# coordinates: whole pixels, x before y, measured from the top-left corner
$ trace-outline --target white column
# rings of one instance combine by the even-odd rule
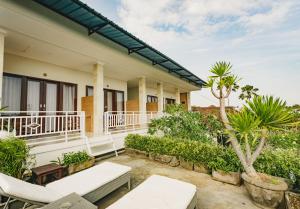
[[[139,111],[141,115],[140,116],[140,123],[144,124],[146,121],[146,100],[147,102],[146,93],[146,79],[145,77],[141,77],[139,80]]]
[[[102,63],[98,63],[94,65],[94,94],[93,99],[94,107],[94,111],[93,128],[94,136],[99,136],[103,134],[104,108],[104,93],[103,89],[104,71],[104,64]]]
[[[191,109],[191,100],[190,96],[191,98],[191,93],[189,92],[187,92],[187,107],[188,111],[191,111],[192,107]]]
[[[163,83],[158,83],[157,85],[157,89],[158,105],[158,113],[162,113],[164,109],[164,102],[163,87]]]
[[[176,88],[176,94],[175,92],[176,96],[176,101],[175,99],[176,103],[176,104],[180,104],[180,92],[179,88]]]
[[[4,65],[4,44],[5,36],[6,32],[0,28],[0,108],[2,104],[2,86]]]

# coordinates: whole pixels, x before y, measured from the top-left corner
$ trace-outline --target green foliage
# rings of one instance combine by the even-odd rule
[[[166,107],[165,112],[169,114],[175,114],[177,113],[186,111],[184,108],[184,106],[180,104],[170,104],[166,105]]]
[[[237,171],[241,170],[241,166],[237,158],[237,157],[232,149],[227,149],[219,145],[211,143],[205,143],[197,141],[187,140],[176,140],[166,137],[161,138],[152,136],[144,136],[131,134],[126,137],[125,144],[126,147],[136,149],[150,153],[171,155],[174,156],[181,157],[188,161],[198,164],[204,165],[210,169],[220,169],[226,171]]]
[[[228,172],[242,171],[243,169],[237,156],[232,148],[228,147],[227,148],[216,144],[206,143],[198,141],[172,139],[165,137],[144,136],[131,134],[126,137],[125,144],[126,147],[140,150],[150,153],[171,155],[174,156],[181,157],[188,161],[206,166],[210,169],[221,170]],[[254,166],[257,171],[271,175],[286,178],[290,178],[291,174],[295,175],[296,178],[300,178],[300,155],[296,152],[298,151],[277,149],[266,149],[259,157],[255,163]]]
[[[250,100],[252,98],[259,95],[257,93],[259,89],[254,87],[250,85],[246,85],[242,87],[241,90],[242,91],[240,95],[239,94],[239,99],[244,100]]]
[[[210,70],[210,71],[213,75],[208,78],[207,85],[204,87],[213,89],[213,88],[215,85],[217,89],[223,91],[224,87],[226,90],[226,91],[230,91],[232,90],[234,91],[238,89],[239,87],[237,84],[238,80],[237,76],[233,75],[231,71],[232,65],[223,61],[215,63]],[[220,95],[216,96],[218,97],[218,98],[222,96]]]
[[[74,152],[64,153],[63,155],[63,159],[61,160],[61,164],[65,166],[68,166],[72,164],[79,164],[88,161],[91,157],[85,152],[87,151],[77,151],[79,152]]]
[[[153,119],[149,125],[148,133],[152,135],[161,132],[167,137],[180,138],[195,140],[208,142],[210,141],[223,131],[223,125],[215,116],[211,115],[207,116],[202,114],[198,112],[190,112],[181,110],[173,106],[169,106],[172,108],[168,114],[158,119]]]
[[[4,173],[11,176],[22,179],[25,170],[26,170],[28,165],[27,160],[29,156],[29,150],[24,140],[15,138],[10,138],[6,139],[1,139],[0,142],[0,172]]]
[[[281,149],[277,149],[272,148],[268,149],[265,149],[263,153],[259,156],[257,160],[254,164],[255,169],[259,172],[267,173],[267,174],[275,176],[283,177],[288,179],[292,175],[296,176],[296,178],[300,179],[300,157],[299,152],[295,151]]]
[[[273,132],[270,136],[267,143],[268,143],[268,145],[273,147],[274,148],[289,149],[293,149],[300,152],[300,133],[298,130],[297,132],[291,131],[286,131],[282,132],[282,131],[280,132]]]
[[[285,102],[278,98],[274,98],[273,96],[256,96],[258,97],[254,97],[252,101],[247,102],[247,106],[245,106],[246,109],[251,112],[254,116],[255,117],[260,120],[259,128],[263,129],[272,130],[282,130],[286,127],[293,126],[295,126],[295,117],[290,108],[287,107]]]
[[[240,112],[236,113],[229,114],[228,117],[231,125],[240,137],[240,138],[245,139],[249,138],[250,137],[254,137],[255,133],[257,133],[260,122],[261,122],[258,117],[257,119],[254,114],[251,113],[251,112],[244,108]]]

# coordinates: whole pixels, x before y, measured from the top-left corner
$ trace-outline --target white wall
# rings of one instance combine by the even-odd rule
[[[164,98],[176,99],[176,94],[175,92],[171,92],[167,91],[164,90]],[[145,90],[147,91],[147,95],[157,96],[157,89],[155,88],[149,88],[149,87]]]
[[[4,72],[20,75],[24,75],[33,77],[38,78],[59,81],[72,83],[77,84],[77,98],[78,96],[77,103],[78,111],[81,107],[81,97],[86,96],[86,85],[93,86],[93,74],[89,72],[85,72],[64,67],[59,66],[57,65],[39,61],[10,54],[6,53],[4,57]],[[112,89],[117,90],[124,91],[125,93],[124,97],[127,98],[127,82],[106,77],[104,77],[104,88]]]

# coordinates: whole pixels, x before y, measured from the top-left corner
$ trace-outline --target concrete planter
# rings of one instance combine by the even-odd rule
[[[176,167],[180,165],[179,159],[178,161],[177,157],[168,155],[162,155],[153,153],[149,153],[149,159],[155,161],[157,161],[161,163],[171,165],[169,166]]]
[[[194,164],[194,171],[197,172],[207,174],[211,173],[210,172],[210,171],[205,165],[199,164]]]
[[[300,207],[300,194],[295,193],[291,192],[286,192],[285,195],[286,205],[286,209],[299,209]]]
[[[240,185],[241,183],[241,174],[238,172],[225,172],[221,170],[215,171],[214,169],[212,172],[212,177],[214,180],[230,184],[235,185]]]
[[[181,157],[179,157],[180,165],[182,167],[189,170],[193,170],[194,168],[194,164],[191,162],[187,161]]]
[[[78,164],[72,164],[68,166],[68,174],[70,175],[72,174],[80,171],[91,167],[93,166],[95,162],[95,158],[91,158],[91,159],[82,163]]]
[[[276,177],[270,176],[265,174],[259,173],[260,179],[253,178],[249,177],[246,173],[242,173],[242,178],[244,181],[245,186],[247,190],[255,204],[262,208],[277,208],[283,200],[284,198],[284,192],[288,189],[288,185],[287,184],[283,179]]]
[[[125,149],[126,154],[130,155],[131,156],[136,156],[144,158],[148,158],[149,154],[145,151],[141,151],[136,149],[128,148]]]

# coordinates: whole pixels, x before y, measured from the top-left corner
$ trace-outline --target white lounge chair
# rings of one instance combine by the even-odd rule
[[[146,180],[134,189],[128,193],[119,200],[106,209],[192,209],[196,208],[197,198],[197,193],[196,186],[192,184],[162,176],[154,175]]]
[[[24,209],[27,203],[34,205],[43,205],[57,200],[65,196],[74,192],[91,202],[95,202],[123,185],[127,183],[128,185],[128,189],[130,189],[130,174],[131,168],[127,166],[117,164],[108,162],[103,163],[93,167],[72,175],[48,184],[45,187],[28,183],[6,175],[1,173],[0,174],[0,194],[9,197],[7,205],[4,209],[8,207],[10,200],[15,199],[24,202]]]

